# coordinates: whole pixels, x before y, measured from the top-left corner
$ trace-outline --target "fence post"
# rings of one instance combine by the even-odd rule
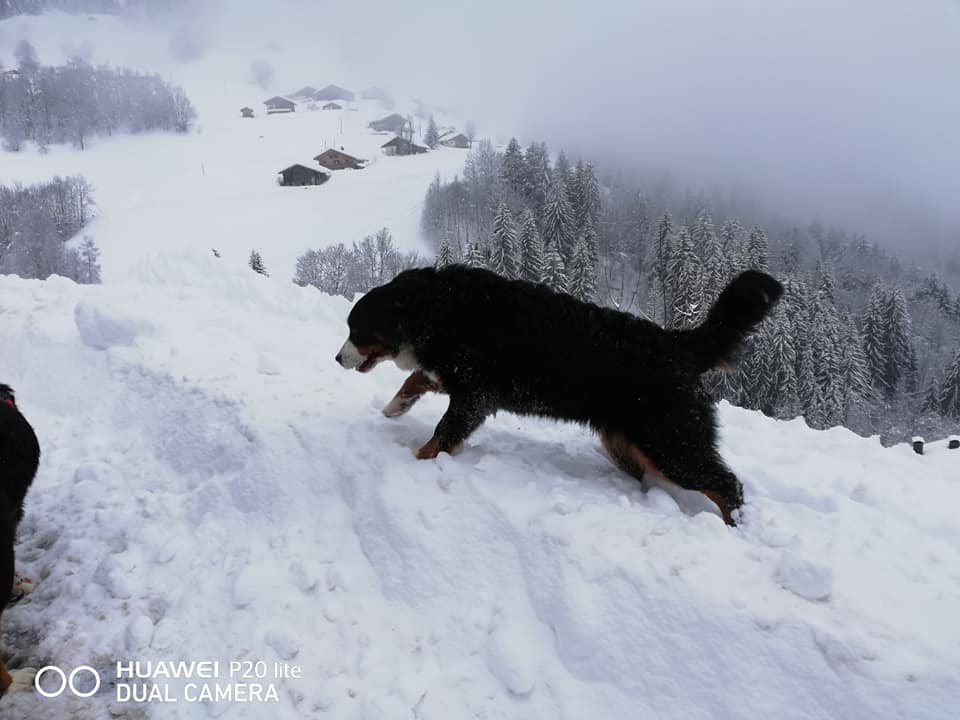
[[[920,455],[924,455],[924,439],[919,436],[914,436],[911,441],[914,452]]]
[[[949,437],[948,442],[948,449],[956,449],[960,448],[960,436],[953,435]]]

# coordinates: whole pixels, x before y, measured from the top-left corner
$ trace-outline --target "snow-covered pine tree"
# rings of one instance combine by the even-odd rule
[[[827,263],[820,261],[817,266],[817,272],[820,279],[817,294],[822,301],[836,306],[836,284],[831,266]]]
[[[581,230],[579,242],[583,245],[586,252],[590,267],[595,275],[599,266],[600,256],[598,245],[597,234],[592,221],[588,217],[585,224]]]
[[[601,191],[599,181],[594,167],[592,163],[588,162],[584,164],[584,178],[583,201],[585,214],[596,228],[598,226],[602,206]]]
[[[565,266],[569,265],[572,260],[576,242],[575,223],[570,205],[568,200],[566,187],[562,177],[557,176],[552,179],[549,186],[543,211],[542,232],[545,247],[550,246],[555,247],[560,254]]]
[[[727,259],[731,275],[735,275],[745,268],[745,263],[744,230],[738,218],[733,217],[727,219],[721,227],[719,234],[724,255]]]
[[[520,278],[529,282],[539,283],[543,280],[544,272],[544,261],[542,244],[533,213],[530,209],[525,209],[521,217],[518,245],[520,254]]]
[[[814,302],[812,324],[812,356],[814,375],[816,380],[818,403],[808,417],[814,427],[821,429],[834,426],[841,422],[846,404],[844,373],[839,323],[834,308],[817,298]]]
[[[960,421],[960,350],[958,350],[945,374],[940,391],[940,413],[947,417]]]
[[[467,251],[463,259],[463,264],[472,268],[482,268],[486,267],[486,259],[479,243],[470,243]]]
[[[269,276],[259,252],[253,250],[250,255],[248,265],[257,273],[265,276]]]
[[[492,248],[491,269],[502,276],[511,279],[519,278],[519,255],[517,247],[517,234],[509,208],[505,202],[501,202],[495,215],[491,243]]]
[[[917,366],[916,356],[911,337],[911,322],[907,306],[907,301],[902,291],[898,288],[888,295],[887,306],[889,337],[887,345],[889,352],[887,367],[888,381],[893,389],[902,384],[907,391],[915,391]]]
[[[941,391],[935,377],[930,382],[925,393],[920,410],[921,414],[941,414]]]
[[[96,246],[92,237],[88,236],[84,236],[78,254],[78,273],[77,282],[83,284],[97,284],[101,282],[101,270],[98,259],[100,252]]]
[[[699,214],[692,234],[692,238],[702,259],[702,287],[704,308],[708,308],[719,295],[727,283],[728,277],[725,260],[719,241],[715,232],[712,218],[707,211],[701,210]]]
[[[672,306],[671,287],[669,281],[669,271],[668,267],[670,254],[671,239],[673,232],[673,223],[671,214],[667,210],[661,217],[658,224],[654,250],[654,258],[651,270],[651,295],[654,299],[653,316],[659,319],[661,326],[667,328],[672,327],[672,316],[669,310]]]
[[[433,115],[431,114],[429,118],[427,129],[424,136],[424,141],[428,147],[432,149],[436,148],[439,143],[440,137],[438,129]]]
[[[542,220],[548,189],[550,185],[550,170],[549,153],[545,143],[532,142],[524,153],[526,197],[536,216]]]
[[[588,302],[594,302],[596,298],[596,273],[591,261],[589,250],[582,241],[577,246],[570,268],[569,279],[569,293],[578,299]]]
[[[527,170],[522,150],[516,138],[511,138],[503,154],[501,166],[501,175],[506,187],[520,198],[527,200],[530,194],[527,182]]]
[[[769,246],[767,234],[760,226],[754,226],[749,235],[747,246],[747,262],[748,268],[757,270],[768,271],[769,265]]]
[[[888,347],[888,331],[886,319],[886,292],[883,286],[878,283],[873,289],[867,304],[862,320],[865,359],[868,373],[872,387],[884,396],[888,396],[892,393],[887,374],[887,359],[890,351]]]
[[[863,403],[871,400],[872,394],[870,379],[866,358],[863,347],[863,339],[850,313],[844,313],[840,320],[841,346],[842,351],[843,377],[845,392],[845,418],[849,417],[850,412]]]
[[[566,292],[568,285],[566,272],[564,264],[559,252],[554,245],[545,243],[544,248],[544,259],[543,282],[549,287],[559,292]]]
[[[672,306],[669,311],[671,322],[670,329],[687,329],[698,325],[705,311],[703,301],[701,260],[695,251],[693,240],[685,227],[681,227],[679,231],[671,240],[667,266],[667,283],[672,301]]]
[[[438,269],[446,267],[454,262],[452,250],[445,237],[441,242],[435,260],[434,266]]]

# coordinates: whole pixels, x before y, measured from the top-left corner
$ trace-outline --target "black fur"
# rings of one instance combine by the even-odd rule
[[[25,496],[34,478],[39,462],[40,450],[37,438],[31,426],[16,407],[13,390],[8,385],[0,384],[0,615],[10,599],[14,581],[14,546],[17,527],[23,517]],[[0,657],[0,694],[7,688],[3,687],[5,671]]]
[[[743,273],[724,290],[701,327],[688,331],[668,331],[631,315],[585,303],[540,285],[508,280],[486,270],[452,266],[439,270],[428,268],[407,271],[361,298],[349,315],[350,340],[359,347],[379,343],[393,356],[404,348],[411,348],[419,366],[437,377],[450,397],[450,406],[437,427],[435,437],[440,451],[453,450],[498,409],[589,424],[606,438],[619,437],[642,452],[662,474],[681,486],[721,497],[733,509],[743,504],[741,484],[718,455],[715,407],[699,382],[701,372],[730,360],[743,338],[768,313],[783,291],[779,283],[768,275],[754,271]]]

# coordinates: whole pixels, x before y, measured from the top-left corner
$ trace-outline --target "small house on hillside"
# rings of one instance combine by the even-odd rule
[[[287,98],[279,96],[275,96],[263,102],[267,109],[268,114],[287,112],[295,112],[296,106],[295,102]]]
[[[355,94],[347,89],[331,84],[315,92],[313,98],[319,101],[332,101],[336,100],[353,101],[355,98]]]
[[[429,149],[416,144],[404,138],[397,136],[381,146],[386,155],[410,155],[426,153]]]
[[[450,135],[443,137],[439,141],[441,145],[448,147],[461,148],[470,148],[471,144],[469,139],[462,133],[458,133],[456,134]]]
[[[343,109],[343,106],[335,102],[329,102],[322,106],[322,110],[339,110]]]
[[[312,99],[317,92],[316,88],[310,86],[306,86],[293,93],[291,97],[294,97],[308,99]]]
[[[331,178],[328,172],[322,171],[300,164],[294,164],[278,172],[281,177],[279,184],[283,186],[300,186],[321,185]]]
[[[407,129],[408,125],[407,119],[397,113],[393,113],[385,117],[369,123],[369,127],[376,131],[383,132],[392,132],[396,134],[401,134]]]
[[[321,166],[331,170],[350,169],[362,169],[364,166],[364,161],[348,154],[342,151],[331,148],[323,152],[313,159]]]
[[[240,111],[243,118],[254,118],[254,110],[249,107],[243,107]]]

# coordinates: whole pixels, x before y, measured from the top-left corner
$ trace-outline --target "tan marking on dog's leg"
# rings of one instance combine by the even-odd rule
[[[408,377],[395,395],[382,411],[386,417],[397,417],[405,413],[427,392],[436,392],[440,390],[439,384],[430,379],[422,370],[416,370]]]
[[[703,490],[702,493],[709,499],[716,504],[721,513],[723,519],[726,524],[731,527],[736,527],[736,522],[733,520],[729,504],[720,494],[713,491]]]
[[[434,459],[438,456],[440,452],[445,452],[451,455],[458,453],[464,447],[462,442],[448,449],[442,448],[439,439],[434,435],[430,440],[417,451],[416,456],[419,459]]]
[[[643,451],[631,443],[622,434],[609,435],[601,431],[600,436],[603,446],[613,461],[620,469],[641,481],[646,473],[652,473],[664,477],[664,475],[647,456]]]

